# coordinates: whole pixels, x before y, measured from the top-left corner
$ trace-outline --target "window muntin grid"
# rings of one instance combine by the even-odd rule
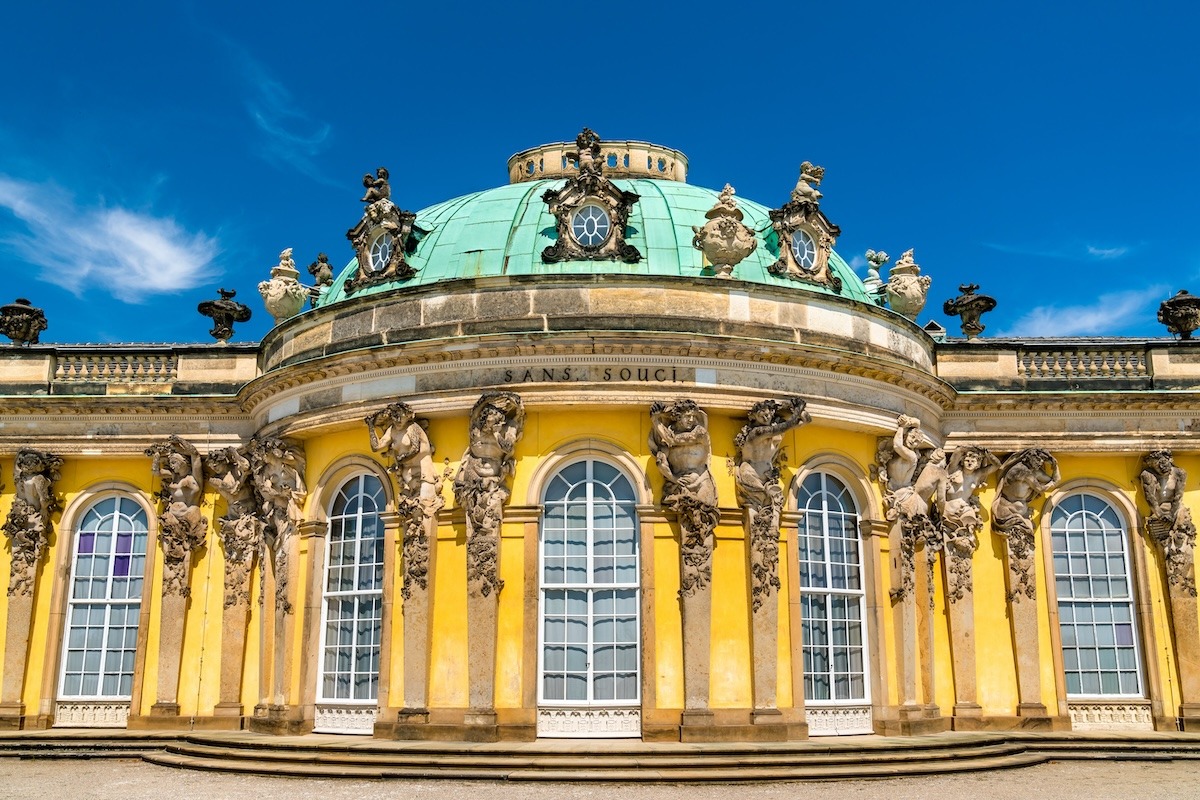
[[[817,252],[816,244],[812,236],[801,228],[792,232],[791,245],[792,253],[797,264],[804,269],[810,269],[815,265]]]
[[[540,675],[539,702],[551,705],[636,705],[640,700],[640,607],[638,530],[635,493],[629,480],[613,466],[593,458],[572,463],[551,478],[545,491],[539,570],[541,578]]]
[[[868,699],[868,684],[866,675],[865,596],[862,574],[862,552],[856,507],[852,497],[843,483],[829,473],[813,472],[800,485],[797,502],[802,515],[798,532],[805,698],[817,704],[862,703]]]
[[[375,238],[371,244],[369,255],[369,271],[374,272],[382,272],[386,267],[391,257],[394,244],[392,235],[387,232],[383,232]]]
[[[338,491],[330,508],[324,577],[324,614],[321,641],[320,701],[373,701],[377,698],[382,619],[384,532],[380,513],[386,504],[382,482],[375,475],[363,474],[350,479]]]
[[[611,220],[606,210],[597,205],[587,204],[576,210],[571,216],[571,234],[579,244],[585,247],[598,247],[608,238],[611,228]]]
[[[147,517],[140,505],[128,497],[110,496],[94,504],[85,512],[75,535],[59,698],[131,699],[131,695],[148,537]]]
[[[1051,515],[1051,537],[1067,696],[1109,696],[1144,697],[1125,526],[1113,506],[1094,494],[1078,493],[1065,498],[1055,506]]]

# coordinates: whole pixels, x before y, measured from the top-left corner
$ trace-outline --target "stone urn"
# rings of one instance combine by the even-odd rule
[[[886,286],[886,295],[889,308],[914,322],[926,303],[932,278],[919,274],[920,269],[913,259],[913,250],[909,249],[899,258],[889,271],[889,280]]]
[[[951,300],[945,301],[943,307],[944,313],[949,316],[959,316],[961,321],[960,330],[969,339],[973,339],[982,333],[986,326],[981,321],[982,315],[993,310],[998,302],[990,296],[975,293],[980,288],[978,284],[965,284],[959,286],[960,296]]]
[[[310,290],[298,282],[299,273],[291,256],[292,249],[288,248],[280,254],[280,263],[271,269],[271,279],[259,283],[258,290],[263,299],[267,310],[278,324],[298,314],[310,296]]]
[[[1190,340],[1194,331],[1200,328],[1200,296],[1190,295],[1187,290],[1180,290],[1177,294],[1161,303],[1157,316],[1158,321],[1166,326],[1169,332],[1179,336],[1181,340]]]
[[[708,220],[703,227],[693,226],[694,235],[693,246],[702,251],[706,259],[713,265],[716,277],[728,279],[732,277],[733,268],[757,249],[757,241],[753,230],[742,223],[743,214],[733,197],[735,191],[727,183],[715,204],[705,215]]]

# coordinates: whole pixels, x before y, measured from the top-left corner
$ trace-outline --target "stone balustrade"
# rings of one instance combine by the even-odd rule
[[[600,141],[601,159],[605,176],[617,178],[646,177],[686,182],[688,158],[678,150],[645,142],[633,141]],[[577,148],[573,141],[539,146],[514,154],[508,161],[510,184],[551,178],[570,177],[576,174],[575,162],[572,156]]]
[[[130,353],[74,352],[67,351],[56,354],[54,380],[68,382],[169,383],[176,379],[178,372],[178,360],[175,352],[134,352]]]

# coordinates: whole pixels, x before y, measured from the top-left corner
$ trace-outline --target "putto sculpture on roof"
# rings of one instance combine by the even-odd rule
[[[842,281],[830,268],[829,259],[833,246],[841,232],[839,227],[831,222],[819,208],[819,201],[822,195],[815,187],[824,177],[825,169],[805,160],[802,165],[799,179],[791,194],[791,200],[782,207],[769,212],[772,227],[777,237],[779,256],[778,261],[768,268],[771,273],[779,276],[827,287],[838,294],[842,291]]]
[[[554,243],[542,250],[542,262],[588,261],[617,260],[635,264],[642,259],[642,252],[625,240],[627,222],[630,211],[639,198],[637,194],[617,188],[603,173],[603,149],[601,141],[594,131],[585,127],[576,140],[576,151],[570,154],[579,172],[562,189],[545,191],[542,198],[556,221]]]
[[[407,280],[416,275],[416,270],[405,259],[415,249],[416,241],[414,237],[416,213],[399,209],[392,201],[388,169],[379,167],[374,178],[369,174],[364,175],[363,181],[366,191],[361,201],[367,204],[362,219],[345,234],[354,248],[358,264],[355,274],[344,282],[344,289],[347,295],[365,287]]]

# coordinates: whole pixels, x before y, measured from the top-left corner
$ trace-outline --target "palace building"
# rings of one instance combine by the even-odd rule
[[[209,305],[216,345],[37,345],[37,309],[12,303],[0,321],[19,344],[0,350],[0,518],[7,538],[0,728],[98,727],[364,734],[380,738],[481,741],[619,737],[658,741],[782,741],[843,734],[919,735],[947,730],[1200,730],[1200,646],[1190,509],[1200,496],[1187,474],[1200,475],[1200,350],[1190,340],[1190,295],[1167,302],[1162,313],[1176,339],[1014,339],[978,337],[992,300],[969,289],[946,308],[962,316],[964,337],[915,323],[930,289],[910,251],[895,261],[871,252],[869,275],[860,277],[835,250],[839,229],[822,208],[822,169],[806,162],[789,200],[776,208],[689,183],[682,152],[637,141],[603,141],[586,129],[575,142],[534,147],[509,159],[510,183],[410,212],[382,169],[365,177],[362,214],[346,237],[355,257],[339,274],[322,254],[305,286],[289,249],[259,289],[276,324],[258,345],[225,343],[247,311],[227,295]]]

